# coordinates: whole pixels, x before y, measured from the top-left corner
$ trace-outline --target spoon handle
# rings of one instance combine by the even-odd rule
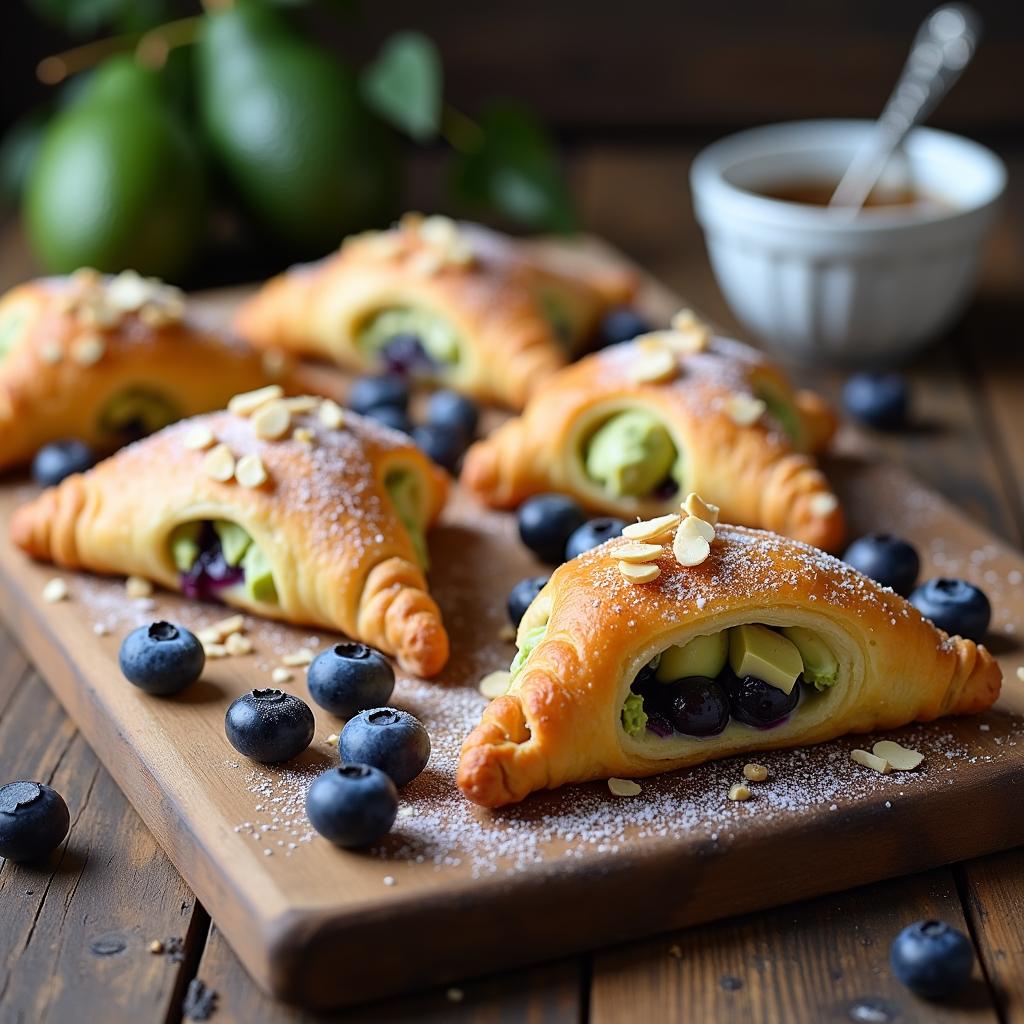
[[[931,113],[972,59],[981,33],[981,21],[976,12],[964,3],[944,4],[929,14],[918,31],[900,77],[869,137],[857,151],[830,200],[829,207],[843,207],[851,213],[857,213],[866,201],[892,155],[912,128]]]

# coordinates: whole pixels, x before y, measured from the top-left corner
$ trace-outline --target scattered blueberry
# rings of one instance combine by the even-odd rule
[[[549,576],[536,576],[523,579],[516,583],[510,592],[507,603],[508,615],[513,626],[518,628],[527,609],[537,595],[549,580]]]
[[[518,513],[518,527],[521,541],[544,561],[556,565],[562,561],[569,536],[585,523],[585,515],[577,503],[570,498],[560,494],[548,493],[533,497],[520,506]]]
[[[33,479],[42,486],[54,486],[72,474],[83,472],[92,467],[97,457],[90,447],[83,442],[75,439],[68,439],[47,444],[38,451],[33,461],[31,470]]]
[[[348,405],[353,411],[365,415],[372,409],[385,406],[399,409],[403,411],[407,409],[410,395],[409,386],[405,380],[395,375],[359,377],[352,385],[348,399]]]
[[[226,734],[233,747],[245,756],[266,764],[274,764],[288,760],[303,752],[310,745],[314,732],[314,719],[311,709],[299,698],[276,689],[255,689],[237,698],[229,707],[225,717]]]
[[[381,653],[360,643],[341,642],[320,653],[309,666],[307,677],[308,688],[312,697],[320,706],[341,717],[350,718],[367,709],[379,707],[390,699],[395,683],[394,669]]]
[[[870,533],[854,541],[847,549],[842,559],[855,569],[884,586],[890,587],[899,594],[907,597],[916,583],[920,568],[920,560],[917,552],[907,541],[886,533]]]
[[[677,732],[696,737],[716,735],[722,732],[728,724],[730,717],[730,707],[728,698],[722,687],[714,680],[703,677],[689,677],[667,685],[661,700],[663,711]]]
[[[412,431],[413,441],[431,460],[453,473],[467,446],[467,435],[457,426],[441,424],[428,424],[415,427]]]
[[[180,692],[197,680],[205,668],[205,653],[202,645],[195,635],[183,627],[163,620],[139,627],[126,636],[120,647],[119,660],[121,671],[131,683],[150,694],[159,695],[172,695]]]
[[[639,335],[649,332],[652,328],[651,324],[632,307],[619,307],[608,312],[602,320],[599,331],[600,335],[600,344],[604,346],[616,344],[632,340]]]
[[[976,641],[983,640],[991,619],[991,605],[986,595],[978,588],[964,580],[943,578],[937,578],[923,583],[910,594],[909,601],[939,628],[950,634]]]
[[[919,921],[905,928],[898,934],[891,947],[890,962],[896,977],[917,995],[926,998],[940,998],[949,996],[965,987],[971,976],[974,957],[970,941],[959,931],[939,920]]]
[[[30,781],[15,781],[0,788],[0,856],[15,862],[43,860],[60,844],[68,833],[70,822],[69,810],[62,796],[47,785]]]
[[[906,425],[909,402],[909,389],[906,377],[895,373],[858,373],[849,377],[843,389],[843,399],[845,407],[849,414],[866,425],[882,430],[896,430]]]
[[[570,535],[566,545],[564,559],[569,561],[577,556],[598,546],[607,540],[621,535],[621,531],[627,525],[623,520],[612,517],[600,517],[588,521],[578,528]]]
[[[747,676],[741,679],[727,672],[721,678],[729,698],[732,715],[739,721],[751,726],[762,728],[775,725],[794,710],[800,698],[800,685],[795,685],[789,694],[754,676]]]
[[[362,712],[346,724],[341,733],[338,744],[339,754],[343,763],[368,764],[386,773],[399,789],[410,782],[422,772],[429,758],[431,746],[429,737],[421,722],[409,713],[391,708],[382,707]]]
[[[461,431],[467,442],[475,437],[479,421],[479,409],[473,401],[460,393],[450,390],[439,390],[432,394],[427,404],[426,421],[428,425],[454,428]]]
[[[394,783],[385,773],[374,767],[362,764],[348,764],[329,769],[314,780],[307,793],[306,808],[309,821],[318,832],[331,842],[343,847],[358,847],[370,845],[385,835],[391,828],[397,815],[398,797]]]
[[[383,405],[371,408],[365,412],[366,418],[370,419],[406,434],[411,434],[413,429],[409,416],[401,407]]]

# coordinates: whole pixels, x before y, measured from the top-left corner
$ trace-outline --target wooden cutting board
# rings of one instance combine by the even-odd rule
[[[320,1007],[353,1003],[856,885],[1024,843],[1024,819],[1012,811],[1024,792],[1024,685],[1015,674],[1024,661],[1024,558],[970,522],[937,496],[896,470],[847,457],[828,467],[850,514],[852,533],[882,528],[911,537],[922,553],[925,575],[963,575],[985,588],[996,610],[990,645],[1005,670],[1004,695],[996,709],[979,718],[941,722],[886,734],[926,753],[918,771],[882,777],[849,761],[849,749],[874,742],[866,738],[759,756],[772,773],[746,804],[727,801],[728,786],[740,777],[742,758],[643,781],[640,797],[618,799],[599,783],[538,795],[518,807],[490,813],[464,802],[452,783],[459,745],[486,703],[475,684],[488,671],[506,666],[515,649],[503,636],[505,598],[514,581],[542,570],[517,541],[513,517],[482,511],[458,491],[432,539],[431,585],[452,635],[453,660],[436,683],[400,678],[393,702],[422,718],[433,739],[433,754],[424,774],[404,790],[395,830],[380,847],[363,853],[338,851],[311,833],[302,808],[308,782],[337,759],[326,738],[344,724],[316,707],[317,736],[306,754],[280,770],[248,763],[229,746],[222,726],[229,701],[251,687],[271,685],[271,672],[289,653],[326,646],[329,634],[248,620],[253,654],[209,662],[203,681],[175,699],[152,699],[124,682],[116,665],[120,638],[133,626],[164,617],[198,630],[227,613],[162,593],[143,603],[128,600],[122,582],[64,573],[71,599],[47,605],[40,596],[53,568],[31,564],[0,539],[0,610],[69,712],[261,987],[289,1001]],[[16,505],[35,492],[27,483],[0,487],[0,532]],[[659,315],[679,302],[652,284],[645,301]],[[283,687],[307,698],[303,668]]]

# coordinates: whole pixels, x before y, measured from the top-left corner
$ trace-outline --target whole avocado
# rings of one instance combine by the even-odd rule
[[[202,239],[205,219],[206,189],[204,168],[198,151],[177,114],[162,94],[158,75],[135,64],[130,57],[116,57],[102,65],[71,104],[54,118],[45,133],[23,200],[23,213],[29,240],[44,266],[52,272],[69,272],[83,265],[112,273],[130,267],[146,275],[174,278],[184,270]]]
[[[390,133],[363,108],[353,76],[330,56],[294,35],[278,14],[260,5],[240,0],[230,9],[206,15],[197,46],[199,110],[209,145],[229,179],[255,217],[299,254],[318,254],[335,245],[347,233],[380,221],[390,211],[395,188],[395,156]]]

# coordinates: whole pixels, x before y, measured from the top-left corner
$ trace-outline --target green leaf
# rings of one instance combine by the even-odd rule
[[[392,35],[385,43],[377,59],[363,70],[361,80],[363,95],[369,105],[378,115],[417,141],[425,141],[436,137],[440,127],[443,77],[440,56],[433,42],[423,34],[409,31]]]
[[[452,187],[457,197],[471,204],[491,207],[508,217],[535,230],[569,232],[575,229],[576,219],[552,142],[539,121],[527,109],[511,104],[496,104],[486,109],[480,120],[481,136],[477,147],[456,157],[452,178]]]

